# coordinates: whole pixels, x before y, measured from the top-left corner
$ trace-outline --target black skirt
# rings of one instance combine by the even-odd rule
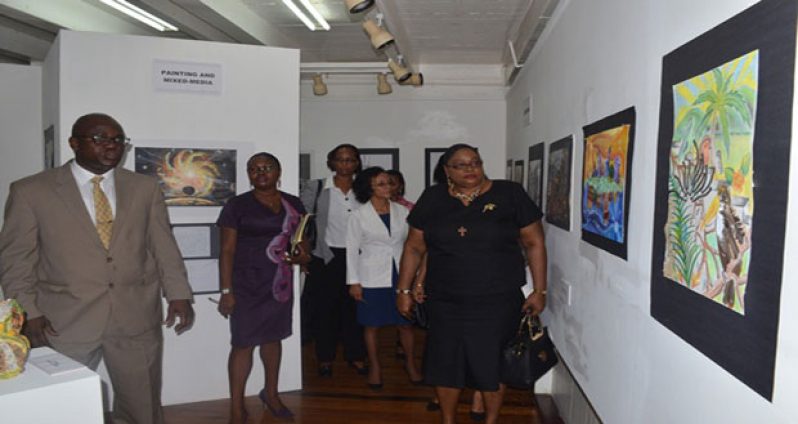
[[[522,313],[523,295],[520,289],[512,292],[476,296],[436,295],[432,292],[427,300],[427,307],[429,323],[424,360],[425,384],[456,388],[470,388],[483,391],[498,391],[500,381],[500,360],[502,347],[514,336]]]

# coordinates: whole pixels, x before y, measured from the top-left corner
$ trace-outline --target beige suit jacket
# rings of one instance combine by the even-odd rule
[[[6,297],[18,299],[30,318],[45,315],[59,334],[58,339],[65,342],[87,342],[99,340],[103,335],[137,335],[159,326],[163,316],[161,301],[162,293],[168,300],[193,299],[184,265],[172,233],[163,196],[155,179],[120,168],[114,170],[117,204],[109,250],[104,248],[83,202],[69,164],[37,174],[12,183],[6,205],[4,226],[0,234],[0,282]]]

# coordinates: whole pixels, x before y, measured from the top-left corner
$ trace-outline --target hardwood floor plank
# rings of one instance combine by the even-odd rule
[[[280,394],[283,401],[295,414],[294,423],[349,424],[439,423],[441,413],[426,411],[426,404],[434,395],[431,387],[411,385],[403,363],[395,357],[396,331],[390,328],[380,330],[380,360],[382,364],[384,386],[382,390],[376,391],[367,387],[365,377],[359,375],[342,360],[335,361],[332,378],[318,377],[312,344],[303,347],[303,390]],[[562,424],[550,396],[539,396],[537,402],[530,392],[508,389],[499,422],[510,424]],[[169,406],[164,408],[165,421],[169,424],[228,424],[228,399]],[[263,408],[255,395],[246,399],[246,406],[250,416],[248,423],[259,423],[288,422],[273,418],[269,412]],[[458,423],[471,423],[469,416],[471,391],[463,391],[458,408]],[[416,360],[420,366],[424,335],[420,329],[417,333],[418,349]]]

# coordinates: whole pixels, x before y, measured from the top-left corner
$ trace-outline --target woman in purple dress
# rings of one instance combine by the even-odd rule
[[[269,153],[257,153],[247,161],[247,173],[253,189],[228,201],[221,213],[217,223],[221,230],[220,283],[222,293],[218,310],[225,318],[230,317],[231,347],[228,363],[229,383],[231,399],[231,423],[245,423],[248,415],[244,405],[245,386],[252,367],[253,349],[260,346],[260,357],[265,370],[266,384],[258,396],[274,417],[287,418],[294,415],[281,401],[277,392],[282,340],[290,336],[292,331],[293,281],[292,264],[306,264],[310,259],[307,246],[301,246],[294,252],[289,252],[290,240],[305,210],[299,198],[277,190],[281,172],[279,160]]]

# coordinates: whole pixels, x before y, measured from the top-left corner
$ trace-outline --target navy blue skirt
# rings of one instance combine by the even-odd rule
[[[393,266],[392,287],[388,288],[363,288],[363,301],[357,303],[357,319],[360,324],[367,327],[376,327],[396,325],[411,325],[410,321],[400,315],[396,306],[396,296],[395,289],[398,279],[398,275],[395,264]]]

